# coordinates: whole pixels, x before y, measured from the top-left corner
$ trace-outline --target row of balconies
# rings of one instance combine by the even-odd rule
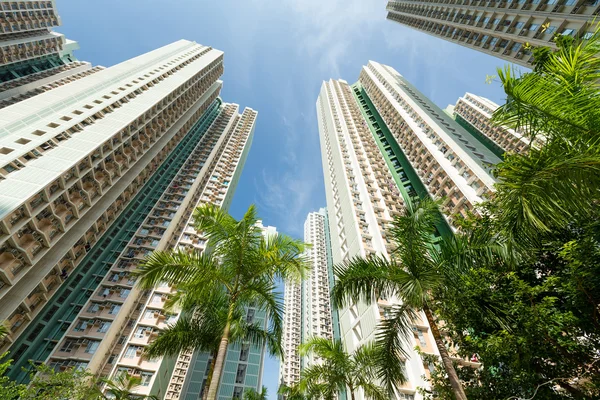
[[[36,303],[35,308],[39,308],[39,304],[46,302],[53,292],[64,280],[87,251],[90,246],[95,242],[96,238],[95,233],[100,236],[106,228],[108,223],[114,220],[118,212],[128,201],[132,194],[136,192],[138,187],[142,185],[149,174],[147,169],[127,188],[119,198],[96,223],[100,229],[93,226],[65,257],[61,261],[57,266],[42,282],[48,292],[47,296],[38,296],[37,293],[33,293],[26,299],[24,304],[29,304]],[[15,312],[12,318],[18,321],[14,324],[17,329],[12,331],[8,338],[10,342],[31,319],[32,315]],[[107,318],[112,318],[119,311],[113,312],[114,308],[109,308],[102,312],[103,306],[99,306],[100,316]],[[160,159],[164,158],[168,152],[175,144],[173,143],[156,157]],[[148,168],[154,169],[159,163],[153,163]],[[162,236],[163,231],[161,230],[155,232],[159,237]],[[97,313],[87,313],[92,315]]]
[[[153,233],[159,235],[163,235],[161,234],[165,231],[161,229],[157,230],[155,229],[151,231],[147,228],[143,228],[141,232],[143,235],[145,230],[145,233]],[[112,294],[109,288],[107,293],[105,288],[100,294],[100,295],[108,297],[110,296],[113,297],[117,293],[116,289]],[[166,320],[166,315],[159,313],[156,317],[159,321]],[[122,297],[123,293],[125,293],[125,297],[129,294],[127,289],[119,289],[120,296],[118,297]],[[129,267],[131,264],[124,265],[121,263],[116,263],[117,268]],[[130,248],[125,255],[131,255],[130,252],[133,251],[135,252],[135,256],[139,256],[138,252]],[[119,280],[119,282],[122,282],[124,278]],[[156,324],[156,320],[152,323]],[[114,274],[110,276],[115,276]],[[130,283],[129,281],[126,283]],[[108,279],[111,280],[111,278]]]

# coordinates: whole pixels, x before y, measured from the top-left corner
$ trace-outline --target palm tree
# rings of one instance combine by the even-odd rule
[[[106,395],[102,398],[106,399],[123,400],[158,400],[158,397],[154,396],[145,396],[134,393],[134,389],[139,386],[142,382],[141,378],[125,373],[119,373],[112,379],[104,379],[100,380],[106,385]]]
[[[227,321],[228,307],[228,298],[226,292],[214,293],[200,293],[206,297],[197,296],[187,297],[183,290],[168,301],[166,305],[167,310],[178,304],[182,307],[183,315],[173,324],[161,331],[156,339],[147,346],[144,353],[147,358],[154,358],[164,356],[176,356],[181,352],[194,351],[209,352],[212,356],[211,364],[206,382],[207,388],[210,384],[221,337]],[[246,314],[237,309],[231,320],[231,328],[230,343],[261,345],[265,342],[273,344],[280,338],[257,323],[248,323]],[[205,389],[203,398],[207,397],[209,391]],[[273,345],[269,349],[277,347]]]
[[[518,245],[538,245],[535,240],[539,235],[564,226],[579,218],[591,218],[593,209],[597,206],[600,178],[600,98],[597,94],[600,88],[600,28],[596,26],[595,34],[588,40],[556,40],[560,48],[555,52],[547,51],[536,72],[521,74],[508,67],[498,70],[500,79],[508,98],[507,103],[494,112],[494,120],[500,125],[510,126],[522,133],[533,142],[539,139],[545,144],[539,148],[534,148],[527,154],[512,154],[496,168],[498,180],[495,202],[502,205],[491,212],[506,234]]]
[[[386,400],[393,396],[395,392],[386,389],[376,383],[381,378],[381,362],[382,348],[373,343],[360,346],[353,354],[346,353],[340,340],[331,340],[315,336],[299,347],[299,353],[303,355],[312,354],[320,358],[322,363],[306,367],[303,371],[299,385],[301,390],[311,398],[335,399],[338,393],[347,391],[351,399],[354,400],[358,391],[362,390],[366,399],[375,400]],[[401,364],[389,367],[401,370]],[[406,379],[402,379],[398,384],[403,383]]]
[[[309,398],[305,396],[298,384],[291,386],[282,383],[278,389],[278,394],[282,396],[286,400],[308,400]]]
[[[244,394],[244,400],[267,400],[267,388],[263,386],[260,394],[254,389],[250,388],[245,391]]]
[[[390,260],[380,256],[372,256],[366,259],[358,257],[334,267],[336,280],[332,293],[332,299],[336,307],[343,307],[361,301],[370,302],[378,298],[399,298],[403,304],[391,308],[389,317],[382,322],[376,339],[385,350],[384,355],[386,365],[402,362],[402,358],[407,353],[403,350],[402,339],[408,341],[413,335],[411,329],[417,316],[414,310],[423,310],[429,324],[454,394],[457,400],[465,400],[466,396],[438,328],[431,308],[435,293],[451,285],[458,286],[462,272],[478,263],[491,262],[498,256],[507,257],[502,245],[495,243],[495,238],[485,232],[479,231],[473,237],[451,236],[437,242],[434,236],[435,226],[440,220],[439,203],[428,199],[407,203],[403,213],[395,219],[391,233],[397,246]],[[383,379],[389,387],[393,381],[386,377],[391,372],[384,368]]]
[[[193,251],[158,251],[153,253],[142,263],[137,272],[141,288],[150,289],[162,281],[178,289],[174,302],[178,302],[184,306],[198,302],[204,305],[207,298],[220,297],[225,299],[227,310],[224,326],[222,330],[207,397],[210,400],[216,399],[228,345],[235,329],[235,322],[239,315],[245,313],[246,307],[251,305],[267,314],[269,322],[268,330],[251,332],[255,341],[265,343],[273,354],[282,355],[281,341],[276,339],[281,337],[283,305],[281,295],[274,292],[277,279],[288,280],[301,279],[309,266],[303,253],[305,244],[281,234],[263,236],[261,228],[257,224],[258,220],[255,207],[251,205],[241,220],[237,220],[216,206],[208,204],[195,209],[194,216],[196,229],[207,237],[209,249],[201,253]]]

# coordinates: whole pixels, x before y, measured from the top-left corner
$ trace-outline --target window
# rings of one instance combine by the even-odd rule
[[[67,339],[63,344],[61,348],[60,347],[60,352],[71,352],[76,343],[75,340]]]
[[[420,345],[424,347],[427,346],[427,342],[424,335],[423,331],[419,329],[417,329],[417,334],[419,339]]]
[[[82,332],[86,330],[88,323],[89,322],[85,321],[79,320],[75,326],[73,330],[77,332]]]
[[[113,315],[118,313],[119,312],[121,307],[120,305],[112,304],[110,308],[109,314]]]
[[[592,32],[586,32],[582,37],[582,39],[587,40],[588,40],[595,34]]]
[[[243,391],[243,387],[236,387],[234,388],[233,397],[235,399],[240,399],[242,396]]]
[[[236,383],[243,383],[244,381],[246,369],[246,365],[245,364],[241,364],[239,365],[238,366],[236,376]]]
[[[125,355],[124,353],[124,358],[135,358],[138,348],[138,346],[132,346],[130,345],[126,350]]]
[[[153,374],[149,372],[142,372],[141,375],[141,380],[140,385],[143,386],[149,386],[152,378]]]
[[[255,310],[253,309],[249,309],[247,313],[246,321],[248,324],[252,324],[254,320],[255,312]]]
[[[242,344],[239,361],[247,361],[250,347],[249,344]]]
[[[87,345],[85,351],[85,353],[94,354],[97,349],[98,349],[100,342],[98,341],[89,341]]]
[[[97,331],[98,332],[102,333],[106,333],[110,326],[111,326],[111,322],[103,322],[105,321],[101,322]]]

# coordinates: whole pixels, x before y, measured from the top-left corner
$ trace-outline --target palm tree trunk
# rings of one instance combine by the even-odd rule
[[[351,400],[355,400],[354,387],[353,385],[348,385],[349,390],[350,394]]]
[[[207,400],[217,400],[219,386],[222,372],[229,342],[230,331],[231,327],[231,322],[233,311],[233,306],[231,306],[228,315],[228,320],[225,327],[221,340],[215,361],[214,366],[213,373],[208,391]]]
[[[427,305],[424,305],[423,310],[424,311],[428,321],[435,341],[443,363],[445,370],[447,374],[456,400],[467,400],[467,398],[449,355],[438,328],[436,324],[430,309]]]
[[[214,371],[217,354],[214,352],[211,353],[212,357],[210,369],[207,378],[205,385],[208,385],[210,388],[210,385]],[[207,400],[208,396],[208,391],[205,387],[202,399],[203,400]]]

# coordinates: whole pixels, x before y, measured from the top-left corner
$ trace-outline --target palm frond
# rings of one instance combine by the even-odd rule
[[[306,244],[281,233],[270,234],[265,237],[261,243],[260,253],[265,260],[274,270],[275,276],[286,281],[292,280],[298,282],[304,278],[310,267],[310,263],[307,257],[304,253],[306,249]]]
[[[332,290],[331,298],[333,304],[337,309],[359,301],[370,302],[379,297],[390,297],[398,294],[398,289],[395,284],[390,278],[390,271],[395,270],[400,270],[400,267],[377,254],[366,259],[359,256],[353,258],[346,262],[334,266],[335,284]]]
[[[265,328],[257,323],[251,324],[246,323],[243,321],[237,321],[235,327],[239,332],[238,336],[239,338],[238,342],[248,342],[258,347],[266,346],[269,353],[271,355],[282,359],[284,352],[282,342],[281,333],[273,331],[272,328]]]
[[[226,321],[216,321],[201,314],[194,316],[182,316],[177,321],[160,332],[157,338],[146,347],[144,353],[147,358],[154,358],[164,356],[174,356],[183,351],[188,351],[192,350],[199,351],[211,352],[218,348],[220,340]]]
[[[208,237],[214,243],[219,243],[226,242],[233,236],[236,224],[236,220],[220,207],[213,204],[203,204],[195,209],[193,214],[194,224],[196,229]]]
[[[376,345],[374,344],[372,349],[368,349],[371,353],[377,364],[377,378],[383,383],[385,388],[391,393],[402,385],[406,381],[406,377],[404,367],[404,359],[410,357],[405,347],[410,344],[413,338],[413,331],[414,321],[419,319],[413,308],[406,305],[395,305],[389,309],[389,316],[380,322],[376,335]]]
[[[387,392],[377,385],[370,381],[361,381],[360,386],[362,389],[366,400],[388,400],[395,397],[395,394],[391,394]]]
[[[260,279],[255,279],[243,285],[243,289],[235,300],[242,304],[253,304],[256,308],[265,312],[269,322],[269,330],[275,335],[281,337],[283,330],[283,320],[284,308],[283,299],[281,293],[277,291],[275,283],[267,277]]]
[[[202,280],[212,281],[220,276],[218,274],[218,269],[213,258],[209,255],[194,251],[174,250],[176,251],[155,251],[150,254],[133,273],[133,275],[139,277],[138,284],[142,289],[150,289],[162,282],[167,283],[172,286],[176,286],[193,280],[197,281]]]
[[[572,220],[574,216],[593,208],[593,204],[598,198],[598,188],[600,188],[600,147],[594,144],[585,149],[569,154],[562,151],[563,157],[557,157],[556,148],[545,147],[540,150],[533,150],[528,156],[511,155],[508,160],[498,166],[499,181],[495,201],[504,207],[498,210],[497,217],[508,235],[518,242],[527,242],[538,235],[530,235],[532,231],[545,232],[554,227],[563,226]]]

